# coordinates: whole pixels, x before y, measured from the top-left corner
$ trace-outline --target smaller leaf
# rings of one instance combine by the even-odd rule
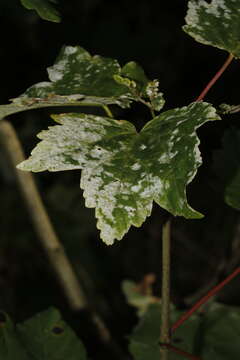
[[[122,69],[121,71],[121,75],[135,81],[140,91],[145,87],[148,82],[149,81],[144,72],[142,68],[137,63],[132,61],[132,62],[127,63]]]
[[[240,111],[240,105],[231,105],[223,103],[223,104],[220,105],[220,112],[224,114],[231,114],[236,113]]]
[[[130,280],[124,280],[122,283],[122,289],[128,303],[136,308],[138,316],[142,316],[147,310],[149,306],[149,305],[154,303],[159,302],[160,299],[154,296],[153,297],[152,289],[152,285],[155,280],[155,278],[154,274],[147,274],[140,283],[136,283]]]
[[[126,86],[128,86],[132,94],[136,101],[140,101],[145,99],[151,102],[146,103],[152,110],[159,111],[164,107],[165,101],[161,92],[159,92],[159,84],[158,80],[149,81],[145,74],[143,70],[137,63],[133,62],[128,62],[122,69],[121,73],[122,77],[124,76]],[[124,81],[119,79],[115,78],[116,81]],[[131,79],[131,81],[128,80]]]
[[[24,345],[28,353],[32,356],[31,358],[38,360],[66,360],[64,359],[73,360],[86,360],[86,352],[82,343],[71,329],[62,319],[58,310],[54,308],[49,308],[49,309],[38,314],[21,324],[17,325],[17,331],[22,344]]]
[[[161,360],[160,348],[159,345],[155,344],[151,345],[146,344],[132,340],[129,346],[129,350],[135,360]]]
[[[134,357],[135,360],[161,359],[159,341],[160,343],[161,314],[161,302],[149,306],[146,313],[141,318],[138,324],[133,331],[132,335],[130,337],[130,351]],[[198,315],[193,315],[191,319],[180,327],[172,336],[172,345],[178,346],[183,350],[187,352],[192,353],[194,349],[196,331],[198,330],[199,323],[200,319]],[[172,304],[171,306],[171,323],[174,323],[178,319],[181,314]],[[177,360],[178,356],[173,352],[169,350],[169,360]],[[152,358],[148,357],[148,353],[151,354]]]
[[[59,13],[51,4],[52,3],[56,3],[56,1],[54,0],[20,0],[23,6],[30,10],[35,10],[42,19],[54,22],[60,22],[61,20]]]
[[[214,158],[214,166],[219,178],[223,180],[223,185],[224,197],[227,204],[232,207],[236,209],[240,210],[240,131],[236,129],[232,128],[225,132],[223,140],[223,149],[215,151]]]
[[[0,358],[6,360],[31,360],[27,353],[25,348],[24,347],[21,343],[15,329],[15,327],[8,315],[3,313],[0,313]]]
[[[156,80],[152,81],[151,81],[146,85],[145,92],[146,94],[150,100],[151,105],[154,111],[160,111],[163,107],[165,103],[165,101],[161,92],[159,92],[159,82]]]
[[[227,51],[232,54],[237,58],[240,58],[239,18],[240,14],[240,2],[235,0],[212,0],[210,4],[204,0],[190,0],[188,4],[188,10],[186,18],[186,24],[182,29],[197,41],[203,44],[210,45]]]

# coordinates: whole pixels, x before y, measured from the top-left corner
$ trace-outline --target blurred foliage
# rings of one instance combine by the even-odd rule
[[[16,97],[34,83],[47,80],[46,67],[53,63],[62,45],[80,45],[95,53],[118,59],[121,65],[131,60],[137,61],[146,71],[148,78],[160,78],[160,87],[166,98],[166,110],[172,107],[188,105],[200,92],[225,59],[225,54],[219,50],[196,43],[181,30],[186,12],[187,0],[177,0],[173,2],[122,0],[115,2],[100,0],[60,0],[58,9],[62,15],[62,23],[54,24],[40,19],[34,11],[28,11],[22,7],[19,0],[2,0],[0,4],[0,26],[1,32],[0,71],[1,83],[0,104],[7,103],[8,99]],[[121,288],[121,281],[126,278],[138,281],[148,273],[154,273],[157,280],[152,290],[155,296],[159,297],[161,282],[161,227],[168,214],[155,206],[153,214],[140,229],[132,228],[123,240],[112,247],[108,247],[100,242],[95,226],[94,211],[84,207],[82,193],[77,184],[80,176],[77,172],[43,173],[35,177],[55,228],[92,302],[105,319],[115,338],[125,346],[125,336],[129,334],[136,321],[135,311],[126,304]],[[239,127],[238,114],[225,116],[226,121],[205,125],[199,132],[203,162],[195,181],[188,187],[187,196],[192,205],[207,216],[201,220],[186,220],[179,218],[173,219],[172,242],[172,300],[178,306],[185,307],[190,304],[211,286],[219,281],[240,262],[239,213],[227,206],[224,201],[219,175],[213,166],[213,151],[221,149],[224,132],[231,126]],[[90,356],[94,359],[106,359],[106,350],[100,349],[97,337],[92,326],[83,314],[73,314],[68,310],[65,299],[49,268],[47,259],[39,244],[5,154],[1,147],[0,157],[1,207],[0,289],[0,306],[18,322],[52,305],[61,309],[64,316],[79,335],[85,340]],[[50,124],[48,109],[15,115],[10,118],[16,128],[27,154],[37,142],[35,135]],[[236,80],[239,65],[235,61],[211,92],[205,100],[217,105],[223,102],[239,103],[239,84]],[[141,105],[135,105],[131,110],[113,109],[116,117],[134,121],[140,128],[150,117]],[[240,305],[240,295],[236,281],[219,293],[218,300],[233,305]],[[89,342],[90,335],[94,335],[95,345]]]

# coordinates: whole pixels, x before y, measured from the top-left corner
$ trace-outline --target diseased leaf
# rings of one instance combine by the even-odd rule
[[[237,0],[213,0],[209,3],[203,0],[190,0],[188,4],[188,10],[186,18],[186,24],[182,29],[197,41],[203,44],[210,45],[227,51],[232,54],[238,59],[240,56],[240,40],[239,36],[240,30],[240,23],[239,19],[240,15],[240,2]]]
[[[55,22],[59,22],[61,21],[59,13],[54,7],[51,3],[57,3],[57,1],[53,0],[20,0],[23,6],[30,10],[35,10],[41,18],[50,21]]]
[[[8,116],[16,113],[25,111],[30,110],[51,107],[67,107],[71,106],[87,107],[102,107],[108,105],[114,104],[124,106],[124,100],[122,97],[119,102],[119,100],[115,98],[109,97],[95,97],[80,95],[74,94],[76,95],[68,95],[64,96],[58,95],[50,95],[45,98],[31,98],[26,96],[13,99],[13,103],[5,105],[0,105],[0,120]],[[128,106],[128,101],[126,101],[125,105]]]
[[[125,107],[130,105],[130,99],[128,99],[129,91],[127,87],[123,85],[119,85],[113,78],[114,75],[121,73],[121,68],[117,60],[102,57],[97,55],[91,56],[87,51],[80,47],[66,46],[61,51],[54,65],[47,69],[50,81],[51,82],[42,82],[32,86],[20,97],[24,100],[30,98],[47,98],[58,95],[64,96],[75,95],[81,95],[99,98],[112,98],[112,103]]]
[[[151,109],[158,111],[163,107],[164,103],[163,95],[158,90],[158,82],[155,80],[149,82],[142,69],[139,65],[134,62],[127,63],[122,69],[117,61],[112,59],[99,56],[91,56],[87,51],[80,47],[67,46],[63,48],[54,65],[47,69],[50,81],[41,82],[32,86],[18,98],[12,99],[12,103],[7,105],[0,105],[0,119],[12,114],[23,111],[45,107],[68,106],[96,106],[117,105],[123,108],[129,107],[132,101],[138,101],[142,102]]]
[[[140,226],[151,212],[153,201],[173,214],[183,216],[187,218],[198,218],[203,216],[189,206],[186,197],[186,186],[194,177],[201,162],[200,152],[198,148],[199,140],[196,134],[196,129],[206,122],[220,119],[215,110],[210,104],[197,102],[184,107],[167,111],[149,121],[139,134],[131,123],[97,116],[81,114],[61,114],[52,117],[60,124],[42,132],[37,136],[42,140],[32,152],[30,158],[19,165],[18,169],[37,172],[46,170],[55,171],[78,169],[82,169],[81,183],[87,207],[96,208],[97,226],[101,231],[101,237],[105,243],[112,244],[115,238],[120,240],[129,229],[131,225]]]
[[[62,319],[58,310],[54,308],[51,308],[36,315],[32,318],[17,326],[17,330],[21,341],[31,356],[31,359],[42,360],[66,360],[64,359],[73,360],[87,360],[86,353],[83,345],[72,330]]]
[[[223,181],[223,187],[224,197],[227,204],[232,207],[236,209],[240,210],[240,131],[234,128],[231,128],[225,132],[223,140],[223,149],[215,151],[214,157],[214,161],[215,169],[218,175]]]

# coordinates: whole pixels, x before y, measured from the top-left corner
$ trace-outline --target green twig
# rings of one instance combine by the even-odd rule
[[[160,343],[165,344],[170,344],[170,242],[171,238],[170,231],[170,221],[169,219],[163,227],[162,234],[162,293],[161,300],[162,304],[161,309],[161,320]],[[162,347],[161,350],[162,356],[162,360],[168,360],[168,350],[166,347]]]
[[[102,106],[108,117],[109,116],[111,118],[113,118],[113,115],[110,109],[107,105],[104,105]]]

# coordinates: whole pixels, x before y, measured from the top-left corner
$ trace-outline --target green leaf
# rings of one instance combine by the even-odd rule
[[[28,355],[24,347],[19,340],[18,335],[16,332],[15,327],[11,320],[10,319],[7,314],[1,312],[0,315],[0,358],[6,360],[31,360],[31,359]]]
[[[138,133],[133,125],[126,121],[82,114],[61,114],[52,117],[60,124],[40,133],[38,137],[42,140],[32,152],[31,157],[19,165],[18,169],[37,172],[46,170],[57,171],[76,169],[82,169],[81,186],[84,192],[87,207],[96,208],[97,226],[101,231],[101,237],[105,243],[112,244],[115,238],[120,240],[129,229],[131,225],[140,226],[151,212],[153,201],[173,214],[183,216],[187,218],[198,218],[203,216],[189,206],[186,197],[186,187],[196,175],[197,169],[201,164],[201,156],[198,148],[199,140],[196,134],[196,129],[208,121],[220,119],[215,110],[210,104],[197,102],[184,107],[167,111],[158,116],[151,121]]]
[[[205,318],[205,320],[202,326],[203,338],[202,336],[203,345],[203,349],[202,353],[204,359],[219,360],[238,360],[240,352],[240,344],[239,340],[240,334],[240,308],[214,303],[211,307]]]
[[[53,3],[57,3],[57,1],[53,0],[20,0],[23,6],[30,10],[35,10],[41,18],[49,21],[56,22],[60,22],[61,20],[59,14],[59,12],[50,4]]]
[[[128,303],[132,306],[136,307],[137,311],[137,314],[140,316],[145,313],[148,308],[150,304],[156,303],[159,299],[153,296],[151,290],[150,294],[144,294],[139,291],[139,284],[136,283],[130,280],[124,280],[122,283],[122,289]]]
[[[239,360],[240,346],[239,340],[240,332],[240,308],[232,307],[216,303],[212,303],[204,313],[198,314],[194,314],[172,334],[172,345],[190,354],[194,354],[202,359],[221,360]],[[130,337],[130,350],[135,360],[157,360],[157,356],[161,358],[160,353],[159,341],[160,335],[160,326],[161,304],[155,304],[149,306],[148,310],[142,318]],[[183,314],[172,306],[171,315],[171,323],[173,323]],[[169,349],[169,360],[178,360],[179,356]]]
[[[149,305],[149,306],[147,311],[140,320],[138,325],[135,328],[130,338],[130,351],[134,357],[135,360],[147,360],[149,359],[154,360],[160,357],[160,348],[159,343],[160,339],[161,309],[161,303],[160,303]],[[193,315],[182,327],[175,331],[172,338],[172,345],[177,346],[181,349],[190,353],[194,352],[194,343],[199,324],[199,315]],[[178,319],[181,314],[181,312],[175,309],[175,307],[171,304],[171,323],[174,323]],[[169,360],[176,360],[180,357],[173,352],[169,350]],[[147,356],[147,350],[151,354],[152,358]]]
[[[70,328],[61,318],[60,313],[55,308],[51,308],[35,316],[21,324],[15,326],[6,314],[0,312],[0,358],[6,360],[58,360],[87,360],[86,352],[82,343]]]
[[[86,352],[82,343],[71,329],[62,319],[59,311],[54,308],[51,308],[36,315],[32,318],[17,326],[17,330],[21,341],[31,356],[31,359],[42,360],[66,360],[64,359],[73,360],[87,360]]]
[[[219,178],[222,178],[224,185],[224,197],[227,204],[232,207],[236,209],[240,210],[240,131],[234,128],[231,128],[225,132],[223,140],[223,149],[215,152],[214,156],[215,170],[217,171]]]
[[[240,56],[240,40],[239,36],[240,28],[240,23],[239,19],[240,15],[240,2],[235,0],[213,0],[209,3],[203,0],[190,0],[188,4],[188,10],[186,18],[186,24],[182,29],[197,41],[203,44],[210,45],[227,51],[232,54],[238,59]]]

